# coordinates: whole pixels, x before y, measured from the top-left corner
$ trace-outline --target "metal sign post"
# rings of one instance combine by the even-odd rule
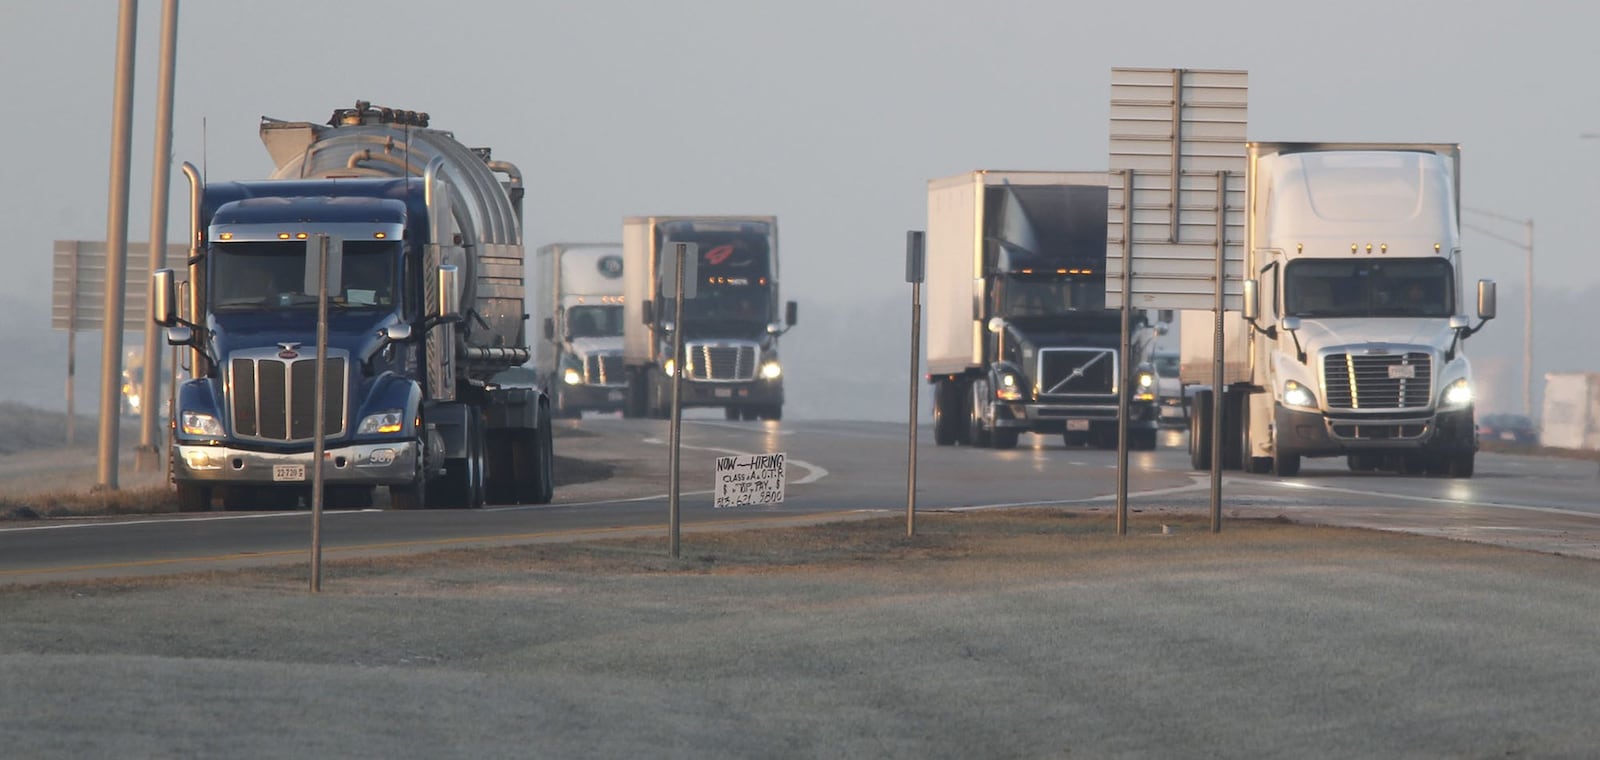
[[[906,279],[912,286],[909,386],[908,463],[906,531],[908,536],[915,536],[916,477],[917,451],[919,371],[920,367],[921,305],[921,285],[924,279],[925,255],[925,235],[923,231],[908,231],[906,247]]]
[[[1245,260],[1244,237],[1248,77],[1245,71],[1178,69],[1114,68],[1112,72],[1106,297],[1107,308],[1120,308],[1124,320],[1119,418],[1123,429],[1119,443],[1117,509],[1117,534],[1126,533],[1126,423],[1131,372],[1131,309],[1215,310],[1212,434],[1212,530],[1220,531],[1220,478],[1225,309],[1241,310]],[[1184,378],[1199,385],[1204,380]]]
[[[686,371],[683,348],[683,301],[694,296],[694,268],[698,260],[698,244],[676,243],[671,257],[673,264],[667,274],[673,282],[674,304],[672,378],[672,404],[670,426],[669,553],[672,558],[680,557],[680,478],[681,392],[682,376]],[[686,288],[685,279],[690,280],[690,287]]]
[[[325,448],[326,360],[328,333],[328,285],[330,238],[325,233],[314,236],[314,244],[318,252],[318,298],[315,370],[315,408],[311,503],[312,519],[310,592],[320,592],[322,547],[321,538],[322,516],[325,494],[323,464]]]

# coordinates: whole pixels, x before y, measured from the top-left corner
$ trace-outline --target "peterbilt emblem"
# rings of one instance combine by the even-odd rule
[[[281,342],[277,344],[281,349],[278,355],[279,358],[287,360],[296,358],[300,355],[297,350],[301,344],[297,342]]]
[[[601,274],[609,279],[616,279],[621,277],[623,268],[623,261],[620,256],[612,255],[608,255],[600,258],[597,263],[597,269]]]

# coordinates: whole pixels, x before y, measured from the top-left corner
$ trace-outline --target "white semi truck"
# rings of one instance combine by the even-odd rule
[[[1246,277],[1242,312],[1228,312],[1224,321],[1221,458],[1224,468],[1294,475],[1305,457],[1344,456],[1351,471],[1381,470],[1471,477],[1477,448],[1471,371],[1461,343],[1495,315],[1495,283],[1480,279],[1476,289],[1476,328],[1465,312],[1472,293],[1463,287],[1459,226],[1459,147],[1453,144],[1247,143]],[[1195,469],[1209,469],[1212,457],[1214,321],[1213,312],[1187,311],[1182,316],[1180,373],[1186,385],[1195,384],[1189,453]]]
[[[1119,393],[1130,393],[1127,426],[1130,448],[1148,450],[1156,448],[1158,419],[1154,368],[1150,362],[1155,340],[1166,328],[1143,309],[1129,310],[1132,376],[1122,378],[1120,310],[1106,308],[1106,261],[1107,179],[1105,172],[975,171],[929,181],[926,268],[927,369],[933,388],[934,438],[938,445],[1015,448],[1020,433],[1061,435],[1066,445],[1118,446]]]
[[[627,386],[623,362],[623,253],[621,243],[554,243],[541,246],[535,253],[535,273],[531,307],[542,328],[542,339],[533,342],[533,364],[541,385],[553,396],[552,409],[557,417],[579,417],[583,411],[620,412],[625,406]]]

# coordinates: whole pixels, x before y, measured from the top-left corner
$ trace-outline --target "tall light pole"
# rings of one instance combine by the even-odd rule
[[[1463,222],[1462,226],[1498,241],[1517,247],[1524,251],[1526,263],[1524,309],[1524,345],[1522,391],[1522,414],[1532,417],[1533,313],[1534,288],[1533,267],[1534,241],[1534,220],[1530,218],[1518,218],[1483,209],[1473,208],[1463,208],[1468,212],[1504,222],[1522,225],[1525,231],[1525,241],[1520,241],[1475,224]]]

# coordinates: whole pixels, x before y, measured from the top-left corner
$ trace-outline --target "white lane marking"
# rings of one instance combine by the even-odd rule
[[[779,435],[786,435],[795,431],[779,428],[775,431],[762,427],[752,427],[731,422],[692,420],[682,420],[683,424],[731,429],[764,435],[771,435],[775,433]]]
[[[791,463],[809,471],[808,475],[797,480],[790,481],[790,485],[800,485],[812,483],[829,475],[826,469],[802,460],[791,457],[786,457],[786,463]],[[756,453],[747,451],[717,447],[701,446],[686,444],[680,444],[681,448],[718,452],[729,455],[746,455]],[[666,442],[654,437],[648,437],[642,440],[646,443],[665,445]]]
[[[1380,498],[1452,505],[1508,509],[1549,514],[1600,519],[1600,514],[1572,509],[1500,502],[1463,500],[1442,497],[1399,494],[1391,492],[1374,491],[1318,485],[1300,482],[1269,481],[1250,481],[1300,490],[1324,491],[1334,493]]]
[[[113,527],[136,525],[166,525],[180,523],[256,519],[303,517],[310,518],[310,510],[277,513],[260,513],[177,518],[154,520],[133,520],[110,522],[80,522],[6,528],[0,528],[0,533],[23,532],[74,528]],[[379,512],[384,511],[379,509],[323,511],[324,516]]]
[[[974,505],[949,508],[936,508],[945,511],[975,511],[979,510],[1035,506],[1078,504],[1094,503],[1115,500],[1115,494],[1101,495],[1071,499],[1056,499]],[[1129,498],[1156,496],[1193,491],[1209,486],[1209,480],[1192,476],[1190,485],[1153,489],[1128,493]]]

